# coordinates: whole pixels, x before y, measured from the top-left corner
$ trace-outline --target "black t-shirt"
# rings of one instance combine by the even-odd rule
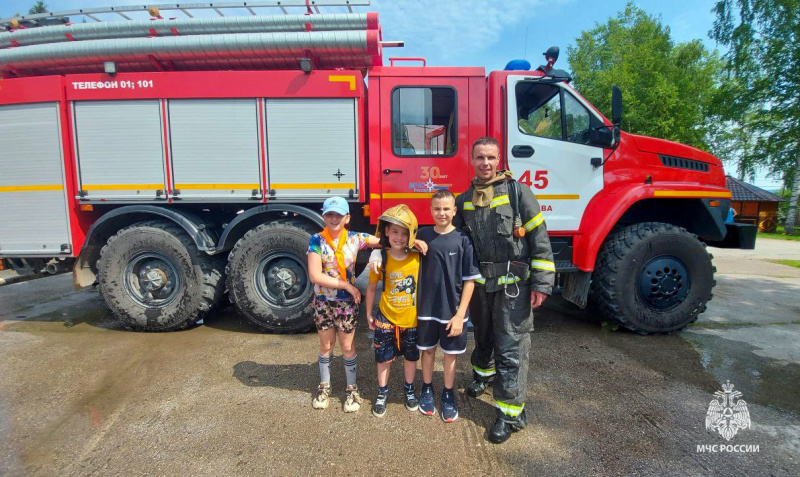
[[[419,230],[417,237],[428,244],[428,250],[422,261],[418,291],[419,300],[417,313],[419,320],[434,320],[445,324],[453,317],[458,309],[464,281],[480,278],[478,263],[471,240],[466,233],[458,228],[446,234],[439,234],[431,227],[425,227]],[[470,316],[467,310],[465,321]]]

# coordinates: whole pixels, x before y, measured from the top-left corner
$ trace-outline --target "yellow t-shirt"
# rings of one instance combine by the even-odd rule
[[[412,328],[417,326],[416,306],[417,302],[417,287],[420,264],[420,258],[418,252],[410,251],[404,260],[398,261],[387,253],[387,263],[383,264],[386,269],[386,281],[384,290],[380,297],[379,308],[382,314],[395,325],[404,328]],[[381,281],[383,274],[370,272],[369,283],[377,283]]]

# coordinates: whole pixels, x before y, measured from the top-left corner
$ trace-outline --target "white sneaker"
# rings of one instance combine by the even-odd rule
[[[343,407],[344,412],[348,413],[355,412],[359,410],[363,401],[358,392],[357,385],[352,385],[347,387],[347,395],[346,400]]]
[[[328,407],[330,391],[330,385],[324,383],[320,384],[316,393],[312,400],[312,407],[315,409],[325,409]]]

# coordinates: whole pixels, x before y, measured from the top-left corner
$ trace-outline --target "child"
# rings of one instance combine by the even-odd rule
[[[357,357],[353,342],[361,294],[355,286],[354,267],[358,251],[369,246],[374,247],[379,244],[378,238],[364,233],[349,232],[346,228],[350,219],[348,202],[340,197],[330,197],[324,202],[322,212],[326,228],[321,232],[312,236],[309,243],[308,256],[309,279],[314,283],[315,295],[312,304],[320,343],[319,357],[320,384],[312,402],[312,408],[317,409],[327,409],[330,392],[330,376],[332,353],[338,335],[344,361],[347,385],[347,395],[343,408],[346,413],[358,411],[362,402],[356,383]]]
[[[436,415],[432,379],[436,348],[440,346],[444,355],[444,387],[441,399],[441,417],[446,422],[453,422],[459,417],[453,391],[457,356],[466,351],[467,335],[468,307],[474,287],[474,281],[481,277],[471,241],[467,234],[451,225],[456,211],[454,194],[446,190],[438,190],[431,198],[431,213],[436,226],[421,229],[418,237],[428,244],[428,252],[422,261],[420,281],[422,288],[418,309],[417,346],[422,352],[422,364],[423,386],[419,401],[419,411],[428,416]],[[370,269],[374,271],[381,260],[375,251],[370,258]]]
[[[417,231],[417,220],[407,205],[401,204],[387,210],[379,217],[376,235],[380,238],[382,247],[386,250],[381,274],[371,271],[366,295],[367,317],[369,329],[374,331],[374,342],[379,390],[371,412],[377,417],[384,417],[386,410],[390,364],[401,354],[405,357],[404,366],[405,383],[404,390],[406,408],[411,411],[418,409],[418,403],[413,385],[416,372],[416,363],[419,358],[419,351],[416,346],[417,324],[416,301],[420,259],[418,253],[409,249],[415,245],[415,238]],[[384,286],[377,314],[373,317],[372,311],[378,283],[382,278]]]
[[[456,211],[455,196],[449,190],[438,190],[431,198],[431,213],[436,226],[422,228],[419,235],[429,245],[429,251],[422,263],[420,283],[425,287],[418,308],[418,347],[422,352],[422,365],[423,385],[418,408],[424,415],[434,416],[435,412],[432,378],[437,345],[442,348],[444,368],[444,386],[441,398],[441,418],[446,422],[453,422],[459,417],[453,390],[457,356],[466,351],[467,337],[468,306],[474,289],[474,280],[481,277],[470,238],[465,232],[454,227],[452,223]]]

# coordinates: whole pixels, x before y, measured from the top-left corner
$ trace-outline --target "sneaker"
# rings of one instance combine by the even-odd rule
[[[344,412],[348,413],[355,412],[359,410],[363,401],[359,394],[358,390],[357,385],[353,385],[347,387],[347,395],[346,400],[343,407]]]
[[[386,402],[388,397],[388,393],[383,393],[379,391],[372,408],[372,414],[377,417],[383,417],[386,413]]]
[[[328,407],[330,391],[330,385],[323,383],[325,384],[320,384],[316,393],[312,400],[312,407],[315,409],[325,409]]]
[[[422,392],[420,396],[419,403],[419,409],[422,414],[429,416],[434,416],[436,412],[435,407],[435,402],[433,390],[432,386],[423,386]]]
[[[444,391],[442,395],[441,412],[441,417],[443,421],[448,423],[453,422],[458,419],[458,412],[456,404],[454,395],[452,391],[448,392]]]
[[[414,411],[418,409],[419,405],[418,399],[417,399],[413,385],[411,386],[404,385],[405,405],[406,409],[410,411]]]
[[[472,397],[478,397],[484,393],[489,384],[484,381],[474,380],[471,384],[467,386],[465,390],[466,394]]]

